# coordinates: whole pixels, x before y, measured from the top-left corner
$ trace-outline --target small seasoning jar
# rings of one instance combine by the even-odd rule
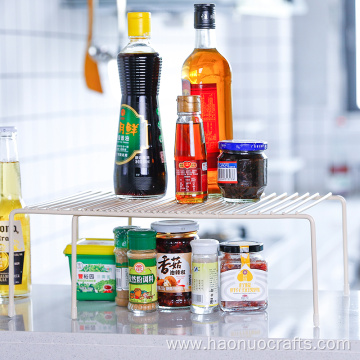
[[[198,314],[209,314],[219,310],[218,290],[218,248],[219,244],[218,240],[210,239],[200,239],[198,240],[194,240],[190,243],[192,250],[192,299],[191,312]]]
[[[128,232],[129,251],[127,253],[129,265],[129,298],[128,309],[133,312],[139,315],[154,311],[158,308],[157,296],[156,273],[156,231],[149,229],[135,229]]]
[[[219,142],[219,148],[222,152],[218,157],[218,183],[224,200],[231,202],[255,202],[259,200],[267,184],[267,158],[263,151],[267,149],[267,142],[261,141],[253,141],[228,140]]]
[[[129,298],[129,290],[128,267],[128,260],[127,256],[128,246],[128,231],[133,229],[140,228],[137,226],[121,226],[113,229],[114,237],[114,243],[115,247],[114,250],[116,265],[116,296],[115,301],[118,306],[127,306]]]
[[[157,232],[156,238],[157,260],[157,285],[159,301],[159,307],[163,309],[178,309],[189,308],[191,304],[191,247],[190,242],[198,238],[197,232],[199,228],[198,222],[190,220],[165,220],[151,223],[151,228]]]
[[[263,244],[251,241],[232,241],[220,243],[220,306],[223,311],[238,311],[263,310],[267,308],[268,302],[268,295],[267,274],[268,268],[267,263],[262,256]]]

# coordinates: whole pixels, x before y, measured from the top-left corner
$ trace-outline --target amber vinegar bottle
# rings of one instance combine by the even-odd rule
[[[220,190],[217,184],[217,158],[219,154],[218,141],[233,139],[232,103],[231,96],[231,70],[228,61],[220,54],[216,48],[215,31],[215,4],[194,4],[194,27],[196,30],[196,36],[195,49],[185,61],[182,68],[182,87],[183,95],[201,95],[201,107],[205,136],[207,153],[208,175],[208,190],[209,196],[220,196]]]
[[[178,106],[178,118],[176,124],[175,153],[175,174],[176,184],[175,195],[178,203],[201,203],[207,200],[207,169],[206,150],[203,126],[200,109],[201,109],[200,100],[200,96],[178,96],[177,100]]]

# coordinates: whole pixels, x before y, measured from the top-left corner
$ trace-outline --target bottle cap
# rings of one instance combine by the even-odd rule
[[[159,233],[184,233],[189,232],[196,231],[199,229],[199,225],[196,221],[190,220],[163,220],[161,221],[157,221],[152,223],[151,226],[152,229]]]
[[[215,29],[215,4],[194,4],[194,28],[197,29]]]
[[[196,240],[192,240],[190,243],[192,249],[192,253],[194,254],[201,255],[206,255],[217,254],[218,249],[219,245],[219,241],[214,239],[198,239]]]
[[[178,96],[177,99],[177,109],[178,113],[187,112],[201,112],[201,103],[200,96],[198,95],[190,95],[186,96]]]
[[[220,249],[222,252],[231,253],[244,253],[255,252],[259,252],[263,250],[263,243],[252,241],[227,241],[229,242],[224,242],[220,244]]]
[[[150,37],[151,29],[151,13],[149,12],[130,12],[127,14],[128,24],[128,36],[131,37]]]
[[[15,126],[3,126],[1,127],[0,128],[0,135],[10,135],[15,133],[16,135],[17,131],[17,130]]]
[[[120,226],[113,229],[114,237],[114,242],[115,248],[128,248],[128,231],[130,230],[137,229],[140,227],[136,226]]]
[[[156,248],[156,231],[155,231],[151,229],[133,229],[135,230],[130,230],[128,231],[128,235],[129,249],[132,250],[152,250]]]
[[[262,151],[267,149],[267,142],[265,141],[249,140],[222,140],[224,141],[219,141],[218,146],[219,144],[219,150],[241,151]]]

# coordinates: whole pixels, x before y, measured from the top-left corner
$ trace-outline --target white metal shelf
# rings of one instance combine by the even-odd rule
[[[342,232],[344,271],[344,295],[349,296],[347,239],[347,225],[346,202],[344,198],[331,193],[321,196],[317,193],[313,194],[306,193],[301,196],[297,193],[289,195],[285,193],[278,195],[274,193],[264,196],[258,202],[241,204],[237,203],[229,203],[220,198],[210,198],[207,202],[200,204],[179,204],[173,199],[166,198],[158,199],[125,200],[117,198],[113,192],[97,191],[87,191],[68,197],[19,209],[13,210],[9,216],[10,226],[13,226],[14,216],[20,213],[33,214],[72,215],[72,245],[74,250],[78,237],[78,217],[83,216],[110,217],[129,217],[129,225],[133,217],[143,218],[154,217],[162,218],[223,219],[299,219],[308,220],[310,225],[312,263],[313,302],[314,310],[314,326],[319,326],[318,288],[315,220],[307,213],[309,209],[326,200],[336,200],[341,202],[342,208]],[[14,297],[14,278],[13,233],[10,231],[9,242],[9,316],[15,316]],[[76,271],[72,271],[72,318],[77,319],[76,288]],[[76,252],[72,251],[72,268],[76,270]]]

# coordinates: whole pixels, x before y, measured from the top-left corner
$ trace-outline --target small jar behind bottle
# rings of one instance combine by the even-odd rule
[[[137,226],[121,226],[113,229],[114,237],[114,244],[115,246],[114,251],[116,263],[116,290],[117,294],[115,300],[116,304],[119,306],[127,306],[129,298],[129,289],[128,266],[128,260],[127,256],[128,246],[128,231],[133,229],[140,228]]]
[[[209,314],[219,310],[218,290],[218,248],[219,244],[218,240],[210,239],[197,239],[199,240],[194,240],[190,243],[192,250],[192,299],[191,312],[198,314]]]
[[[149,229],[136,229],[128,231],[129,250],[127,254],[128,255],[129,269],[129,298],[128,309],[136,314],[140,315],[150,312],[156,311],[158,306],[157,295],[156,272],[156,231]]]
[[[220,301],[220,306],[223,311],[239,311],[262,310],[266,309],[268,304],[267,263],[262,256],[263,244],[253,241],[229,241],[220,244]]]

